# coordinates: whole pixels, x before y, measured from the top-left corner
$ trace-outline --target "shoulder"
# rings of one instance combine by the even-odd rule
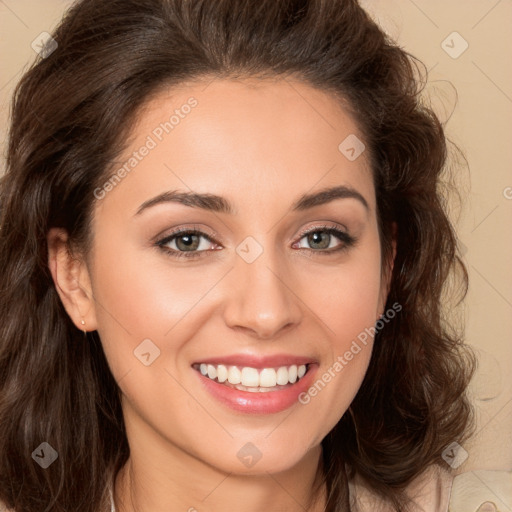
[[[475,470],[462,473],[454,478],[452,488],[449,512],[500,512],[512,510],[512,472],[500,470]]]
[[[439,466],[432,466],[410,484],[407,489],[407,493],[412,501],[411,512],[502,512],[512,510],[512,472],[486,470],[465,472],[456,476]],[[361,479],[356,478],[350,483],[351,503],[356,512],[393,512],[393,508],[378,498],[369,490]]]
[[[453,477],[450,473],[439,466],[435,465],[427,469],[410,484],[406,490],[407,494],[411,500],[410,512],[448,512]],[[351,500],[354,509],[360,512],[394,512],[393,507],[376,496],[368,488],[360,478],[355,478],[353,482],[350,484]]]

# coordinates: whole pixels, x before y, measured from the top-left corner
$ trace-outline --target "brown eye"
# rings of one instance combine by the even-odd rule
[[[185,235],[180,235],[175,238],[176,242],[176,246],[177,246],[179,250],[187,251],[192,250],[197,250],[200,244],[200,236],[193,234],[187,234]]]
[[[353,245],[356,240],[352,236],[345,232],[335,228],[330,227],[320,228],[317,227],[303,234],[300,240],[305,240],[306,245],[299,245],[299,248],[308,249],[316,252],[329,254],[335,252],[346,249]],[[338,243],[336,243],[336,239],[338,239]]]
[[[211,238],[206,234],[200,231],[194,230],[180,230],[172,233],[156,243],[156,245],[173,257],[189,257],[187,258],[200,257],[204,253],[208,253],[215,244]]]
[[[329,248],[331,237],[331,235],[325,232],[315,231],[315,232],[308,234],[306,238],[311,248],[324,249]]]

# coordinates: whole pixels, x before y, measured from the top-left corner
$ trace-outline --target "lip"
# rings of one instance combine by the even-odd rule
[[[274,414],[285,410],[295,405],[300,405],[298,398],[300,394],[306,391],[312,384],[319,365],[311,362],[308,365],[308,370],[302,378],[295,383],[283,389],[269,392],[249,392],[236,389],[217,382],[203,375],[197,370],[193,370],[197,375],[206,391],[221,404],[235,411],[248,414]],[[208,359],[203,363],[218,364],[223,363],[213,363],[218,359]],[[279,364],[262,367],[286,366],[288,363],[282,365]],[[252,366],[254,361],[250,364],[243,365],[259,368],[261,366]],[[227,363],[227,359],[222,359],[223,362]],[[267,358],[265,364],[270,364]]]
[[[249,367],[257,369],[270,368],[276,368],[276,367],[307,364],[315,364],[319,363],[313,358],[309,357],[296,356],[288,354],[279,354],[264,356],[259,356],[248,354],[234,354],[221,357],[215,357],[202,359],[194,362],[193,364],[202,364],[200,363],[216,365],[223,364],[227,366]]]

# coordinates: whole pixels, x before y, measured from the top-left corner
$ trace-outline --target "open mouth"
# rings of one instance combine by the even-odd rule
[[[242,367],[230,365],[198,363],[191,366],[205,377],[218,383],[241,391],[245,391],[257,393],[262,392],[271,392],[289,388],[302,379],[309,369],[310,365],[306,364],[275,367],[263,368],[259,369],[250,367]]]

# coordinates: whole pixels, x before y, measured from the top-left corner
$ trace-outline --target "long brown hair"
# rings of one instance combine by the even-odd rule
[[[420,63],[390,40],[354,0],[81,0],[71,8],[53,35],[59,48],[31,67],[15,89],[6,171],[0,186],[0,499],[18,512],[89,512],[108,511],[107,486],[129,456],[118,387],[110,371],[96,331],[85,336],[77,330],[63,308],[49,272],[46,236],[51,227],[65,228],[73,246],[87,252],[91,238],[90,220],[95,201],[94,190],[104,182],[106,170],[120,152],[139,109],[157,89],[206,76],[292,76],[347,101],[363,134],[371,160],[378,205],[378,218],[384,259],[390,255],[393,221],[396,225],[397,251],[387,305],[401,304],[401,313],[377,333],[368,373],[350,409],[322,442],[325,484],[328,492],[326,512],[348,510],[348,480],[357,473],[370,488],[402,510],[405,506],[403,488],[431,464],[442,464],[441,452],[450,442],[465,440],[472,415],[465,391],[475,363],[457,333],[447,323],[440,302],[449,276],[458,275],[462,297],[467,289],[467,273],[457,254],[455,235],[439,190],[447,160],[447,143],[442,124],[419,100],[423,82]],[[42,442],[48,442],[58,453],[58,459],[45,471],[30,456]]]

